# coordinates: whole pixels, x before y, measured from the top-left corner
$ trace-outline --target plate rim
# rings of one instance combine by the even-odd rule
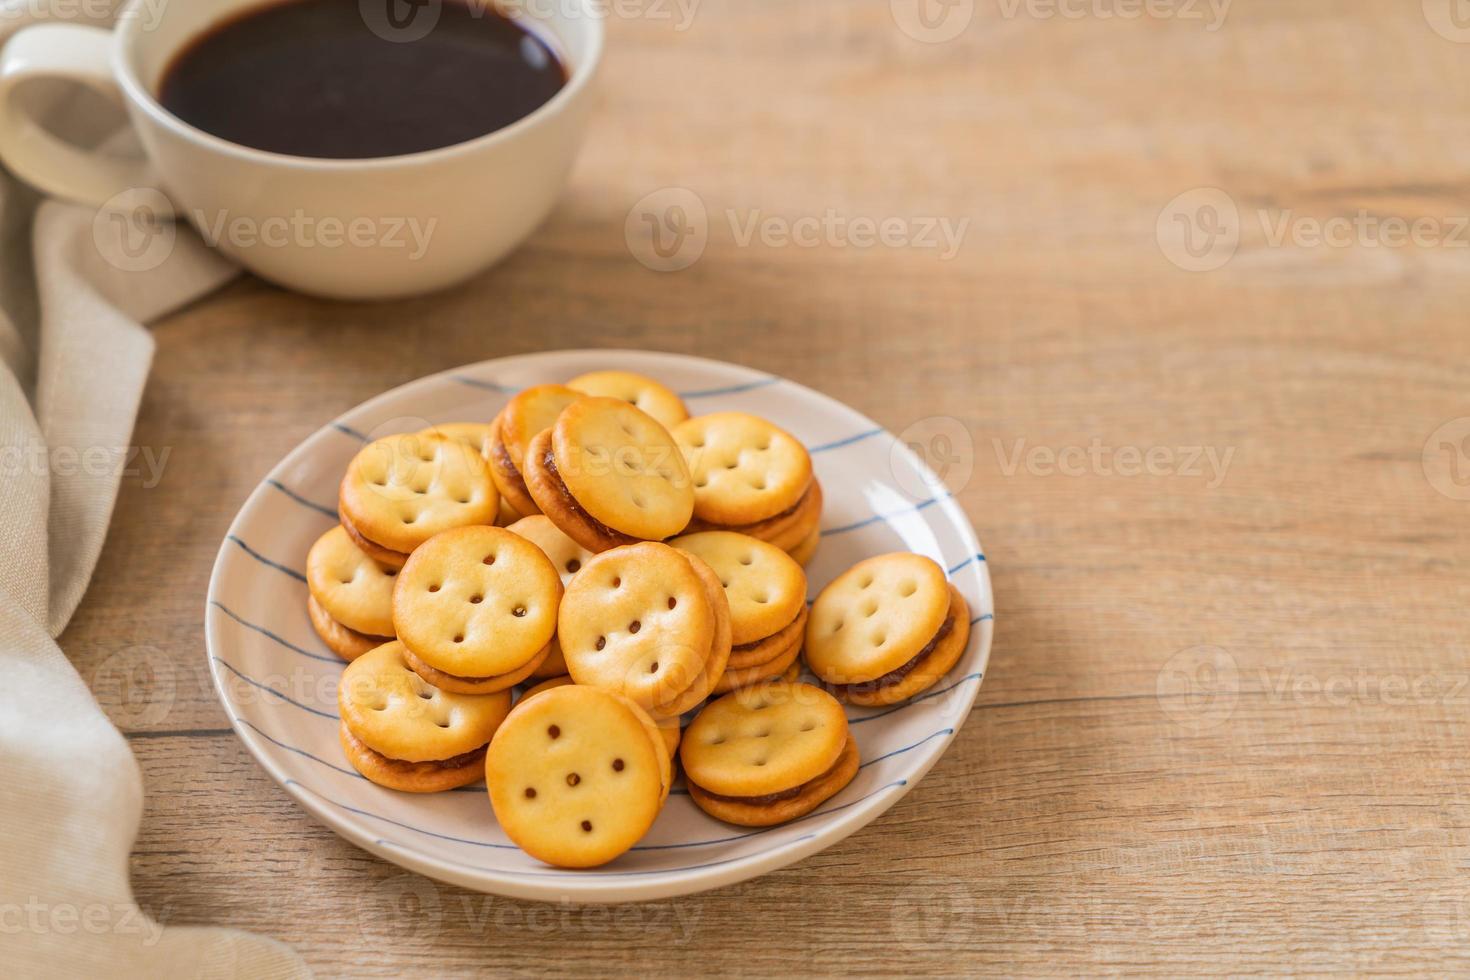
[[[926,463],[892,433],[858,409],[792,379],[731,362],[689,354],[621,348],[570,348],[506,355],[457,366],[407,381],[358,403],[305,436],[271,467],[239,506],[217,550],[206,591],[204,632],[206,660],[215,694],[231,726],[256,764],[314,819],[350,843],[397,866],[454,885],[511,898],[581,904],[657,900],[697,893],[747,880],[798,862],[862,830],[905,797],[944,755],[968,719],[987,672],[994,632],[995,609],[992,580],[987,568],[977,579],[988,617],[973,625],[980,633],[974,669],[942,691],[964,687],[954,728],[924,753],[905,777],[847,805],[848,813],[813,832],[758,853],[679,870],[588,873],[551,868],[535,872],[504,871],[445,861],[360,830],[292,777],[278,769],[268,746],[235,713],[221,669],[223,615],[218,597],[224,567],[234,558],[231,542],[273,489],[272,482],[309,454],[308,448],[330,432],[360,434],[345,421],[447,382],[477,386],[472,376],[515,361],[517,366],[577,357],[601,359],[607,369],[624,369],[657,376],[650,363],[660,362],[747,378],[740,385],[784,384],[828,407],[859,417],[877,434],[886,435],[915,469],[946,490],[936,503],[959,530],[969,554],[985,554],[971,520],[949,490]],[[698,393],[710,396],[726,393],[727,388]]]

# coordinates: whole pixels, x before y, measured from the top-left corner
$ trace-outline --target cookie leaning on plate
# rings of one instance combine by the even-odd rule
[[[732,627],[732,649],[724,675],[712,693],[719,694],[782,676],[797,660],[802,646],[807,615],[806,599],[807,579],[799,564],[777,546],[734,532],[713,531],[681,536],[670,541],[671,546],[704,560],[719,578],[730,607]]]
[[[680,743],[681,733],[679,719],[677,717],[654,722],[671,758],[675,756]],[[526,690],[521,696],[520,701],[525,701],[544,691],[575,684],[574,680],[568,675],[560,675],[543,680]]]
[[[660,382],[636,373],[616,370],[605,370],[584,374],[567,382],[567,387],[591,396],[612,398],[628,402],[643,411],[671,431],[677,425],[689,418],[688,409],[678,395]]]
[[[860,706],[886,706],[909,698],[936,684],[957,663],[969,640],[970,616],[965,598],[947,581],[943,570],[928,557],[897,552],[863,560],[832,581],[815,600],[808,619],[805,651],[808,665],[839,699]]]
[[[651,828],[671,785],[671,759],[649,716],[626,698],[597,688],[568,685],[547,689],[521,702],[496,734],[485,759],[484,772],[495,817],[510,839],[532,856],[558,867],[583,868],[606,864],[633,846]]]
[[[326,645],[345,660],[351,660],[393,639],[392,593],[397,570],[379,563],[358,548],[340,524],[322,535],[312,546],[307,557],[308,612],[313,626]]]
[[[723,674],[730,652],[730,608],[717,578],[703,562],[663,544],[646,542],[612,550],[596,556],[572,579],[561,604],[558,627],[562,651],[575,683],[603,688],[628,697],[658,719],[676,717],[705,699]]]
[[[506,530],[524,537],[543,551],[557,570],[564,588],[586,563],[594,556],[559,530],[545,515],[537,514],[522,519],[508,526]],[[532,674],[532,678],[549,678],[567,674],[567,669],[558,640],[553,636],[550,653],[544,662]]]
[[[822,503],[820,487],[815,479],[808,451],[790,434],[766,420],[746,413],[724,412],[693,418],[681,424],[673,431],[694,480],[694,518],[689,531],[730,530],[768,541],[789,552],[801,546],[818,527]]]
[[[467,444],[436,432],[391,436],[369,443],[352,459],[340,484],[339,512],[342,525],[357,546],[375,560],[392,567],[401,567],[415,548],[436,534],[455,527],[493,523],[498,511],[498,496],[486,461]]]
[[[433,686],[460,693],[483,694],[506,689],[530,676],[548,656],[562,591],[561,578],[545,553],[530,541],[501,527],[477,526],[450,530],[431,539],[414,552],[397,578],[393,598],[393,621],[410,667]]]
[[[406,665],[402,644],[392,641],[354,660],[344,671],[337,687],[340,715],[339,738],[345,754],[354,767],[369,780],[392,789],[417,793],[438,792],[474,783],[483,777],[486,746],[512,706],[509,691],[488,695],[460,695],[442,691],[425,682]]]
[[[608,398],[584,397],[565,408],[552,427],[533,438],[527,455],[525,479],[537,506],[565,533],[590,551],[599,552],[640,541],[661,541],[686,529],[694,509],[694,492],[685,460],[667,430],[654,419],[626,402]]]
[[[859,767],[858,751],[841,706],[830,695],[810,685],[778,681],[734,692],[708,705],[690,725],[679,753],[693,802],[713,817],[742,826],[770,826],[804,816],[850,783]]]

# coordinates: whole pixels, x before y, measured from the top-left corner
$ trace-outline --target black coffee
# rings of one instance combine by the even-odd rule
[[[301,156],[342,159],[393,156],[449,146],[493,132],[535,111],[567,84],[567,70],[547,42],[495,8],[491,0],[296,0],[252,10],[215,28],[183,49],[164,73],[159,96],[162,105],[188,123],[224,139],[258,149]]]

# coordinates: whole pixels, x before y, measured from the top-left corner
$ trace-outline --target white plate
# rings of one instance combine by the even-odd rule
[[[661,353],[587,350],[545,353],[490,361],[416,381],[367,402],[311,436],[284,459],[248,498],[221,546],[210,583],[206,613],[206,641],[214,685],[235,729],[261,766],[316,818],[353,843],[394,863],[453,884],[512,897],[580,902],[649,900],[691,893],[750,878],[799,860],[859,830],[899,800],[937,761],[970,711],[985,669],[993,633],[993,602],[987,564],[971,525],[948,491],[905,445],[850,408],[795,383],[720,362]],[[303,570],[308,547],[334,523],[338,481],[365,439],[453,421],[488,421],[518,388],[609,367],[655,376],[681,393],[695,414],[742,409],[771,418],[809,446],[824,490],[823,538],[809,572],[811,595],[859,558],[896,550],[912,550],[936,559],[967,598],[975,621],[968,650],[946,679],[906,705],[884,709],[848,708],[863,764],[851,785],[808,816],[775,828],[756,830],[725,825],[699,811],[679,787],[649,833],[631,852],[599,870],[565,871],[545,866],[514,847],[497,825],[482,785],[433,796],[401,794],[371,784],[348,765],[338,745],[336,686],[343,664],[319,642],[308,620]]]

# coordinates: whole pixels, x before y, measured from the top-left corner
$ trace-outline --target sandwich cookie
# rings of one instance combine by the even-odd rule
[[[613,398],[632,404],[670,430],[690,417],[686,406],[676,393],[658,381],[635,373],[615,370],[604,370],[582,375],[567,382],[566,386],[589,396]]]
[[[719,578],[730,607],[732,630],[732,649],[724,675],[712,692],[721,695],[737,688],[781,677],[797,660],[803,643],[807,612],[806,601],[807,579],[800,565],[788,554],[772,544],[733,532],[711,531],[673,538],[669,544],[704,561]]]
[[[694,479],[694,520],[689,530],[730,530],[768,541],[789,552],[803,544],[818,526],[822,501],[808,452],[793,436],[766,420],[745,413],[727,412],[692,418],[673,430]]]
[[[466,444],[443,434],[432,432],[391,436],[368,444],[350,462],[340,486],[339,509],[341,524],[356,545],[370,557],[390,567],[401,567],[415,548],[436,534],[455,527],[492,523],[498,511],[498,495],[485,460]]]
[[[548,657],[562,591],[561,580],[546,553],[524,538],[500,527],[480,526],[450,530],[428,541],[413,553],[398,576],[393,595],[393,621],[408,665],[430,684],[455,693],[486,694],[506,689],[530,676]]]
[[[563,534],[545,515],[537,514],[522,519],[509,526],[508,530],[525,538],[543,551],[556,569],[564,587],[594,555]],[[567,669],[558,640],[553,636],[549,656],[532,674],[532,678],[548,678],[566,674]]]
[[[354,544],[344,528],[339,525],[326,532],[314,543],[307,556],[308,612],[314,628],[328,648],[348,662],[393,639],[392,596],[397,570],[373,560]]]
[[[512,398],[491,423],[491,443],[489,455],[494,480],[501,494],[520,515],[527,516],[541,512],[527,487],[524,477],[526,456],[532,439],[539,433],[553,424],[563,409],[582,396],[566,386],[547,384],[525,389]]]
[[[657,719],[676,718],[706,699],[723,674],[730,654],[731,621],[728,602],[716,576],[702,561],[663,544],[644,542],[599,554],[584,566],[568,586],[559,612],[558,633],[569,672],[577,684],[598,687],[626,696]]]
[[[805,539],[794,548],[790,549],[790,556],[804,567],[809,565],[814,558],[820,542],[820,529],[814,527]]]
[[[490,423],[447,423],[426,431],[440,433],[460,442],[477,452],[490,464],[492,455],[494,426]],[[521,514],[514,509],[505,494],[501,491],[497,516],[494,523],[498,526],[506,526],[521,518]],[[492,466],[492,480],[495,474]]]
[[[859,755],[841,705],[830,695],[810,685],[777,681],[731,693],[708,705],[689,726],[679,754],[692,800],[703,810],[718,819],[743,826],[771,826],[805,815],[845,787],[859,770]]]
[[[860,706],[883,706],[905,700],[934,685],[956,664],[966,647],[970,632],[970,613],[964,597],[947,582],[944,572],[934,561],[916,554],[896,553],[863,560],[831,582],[816,599],[808,618],[805,649],[808,666],[840,700]]]
[[[471,784],[483,778],[486,746],[511,709],[509,691],[488,695],[461,695],[440,690],[422,680],[405,662],[403,645],[392,641],[354,660],[344,671],[338,685],[338,699],[341,718],[339,738],[346,757],[363,776],[390,789],[419,793],[439,792]]]
[[[680,741],[681,731],[678,717],[655,722],[659,733],[671,758],[675,757]],[[544,691],[559,687],[571,685],[575,683],[568,674],[547,679],[527,689],[521,696],[520,701],[524,701]]]
[[[586,396],[566,407],[551,428],[534,437],[528,452],[525,479],[537,506],[566,534],[590,551],[599,552],[640,541],[661,541],[686,529],[694,508],[694,492],[685,460],[667,430],[651,417],[624,401]]]
[[[485,759],[484,772],[495,817],[511,840],[533,857],[557,867],[586,868],[605,864],[628,850],[652,827],[672,782],[671,759],[649,716],[625,697],[595,688],[564,684],[521,701],[497,733]]]

